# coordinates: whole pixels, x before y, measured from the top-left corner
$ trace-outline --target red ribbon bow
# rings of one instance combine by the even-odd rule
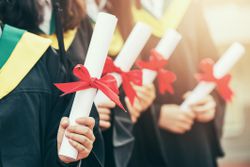
[[[176,76],[174,73],[164,69],[168,62],[168,60],[165,60],[163,56],[158,52],[156,50],[152,50],[151,53],[151,55],[149,61],[147,62],[140,60],[136,63],[138,67],[151,70],[157,72],[157,76],[159,91],[162,94],[166,93],[164,92],[168,92],[171,94],[175,93],[172,85],[175,80],[176,80]]]
[[[118,92],[119,94],[118,86],[117,88],[117,83],[114,77],[110,75],[105,76],[100,79],[94,78],[91,77],[87,69],[87,68],[82,65],[76,65],[73,70],[73,74],[79,79],[79,81],[66,83],[58,83],[54,85],[63,92],[62,96],[68,94],[73,93],[78,91],[83,90],[90,88],[95,88],[100,90],[113,101],[121,108],[125,111],[125,110],[119,99]]]
[[[114,64],[112,59],[109,57],[107,57],[103,72],[103,75],[114,72],[120,74],[120,75],[122,79],[122,85],[125,93],[129,100],[132,105],[134,102],[135,97],[137,97],[136,91],[133,88],[131,84],[131,82],[137,85],[141,86],[142,84],[142,71],[140,70],[134,70],[127,72],[122,71],[121,69]]]
[[[197,81],[202,81],[211,82],[215,83],[217,87],[217,90],[222,97],[225,101],[230,101],[232,100],[233,92],[229,86],[229,83],[231,79],[231,75],[229,74],[228,74],[223,77],[219,79],[217,79],[214,75],[214,71],[213,69],[214,65],[214,61],[211,59],[207,58],[207,59],[202,60],[200,64],[200,68],[203,73],[197,74],[196,77],[199,80]]]

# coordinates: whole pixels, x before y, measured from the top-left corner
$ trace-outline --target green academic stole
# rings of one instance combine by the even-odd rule
[[[0,100],[7,95],[16,88],[34,66],[39,60],[51,44],[51,40],[47,39],[41,37],[23,30],[18,29],[7,25],[5,25],[2,35],[0,38]]]

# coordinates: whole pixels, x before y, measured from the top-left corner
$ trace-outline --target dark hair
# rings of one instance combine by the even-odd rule
[[[39,10],[43,7],[35,0],[0,0],[0,19],[4,24],[8,24],[13,26],[31,31],[33,31],[38,28],[38,25],[42,22],[43,16],[42,10]]]
[[[65,30],[74,29],[75,27],[80,25],[80,23],[85,16],[86,15],[85,10],[86,9],[85,2],[84,0],[61,0],[61,5],[63,10],[64,10],[62,18],[62,22],[64,29]]]
[[[40,24],[43,20],[43,10],[41,10],[43,7],[39,2],[38,0],[0,0],[0,19],[4,24],[8,24],[19,28],[25,29],[32,32],[37,31]],[[75,28],[77,26],[78,26],[85,15],[85,4],[83,0],[60,0],[61,6],[63,10],[62,21],[64,31]]]

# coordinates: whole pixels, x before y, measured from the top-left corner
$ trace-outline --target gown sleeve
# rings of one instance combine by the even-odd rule
[[[45,118],[45,113],[41,112],[48,110],[50,96],[45,93],[31,93],[21,92],[9,95],[0,101],[0,135],[1,133],[0,142],[0,147],[2,166],[7,167],[12,167],[16,166],[21,167],[38,167],[42,166],[43,162],[42,158],[43,148],[44,147],[42,143],[45,126],[44,122]]]

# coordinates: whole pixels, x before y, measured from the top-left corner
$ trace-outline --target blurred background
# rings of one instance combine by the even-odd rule
[[[229,47],[232,42],[238,41],[245,45],[246,49],[246,54],[234,68],[232,72],[233,76],[232,86],[235,93],[235,98],[227,107],[224,129],[224,135],[222,141],[226,155],[223,159],[220,160],[220,167],[250,167],[250,123],[247,121],[250,121],[250,74],[249,76],[250,68],[250,0],[202,0],[205,14],[211,33],[220,53],[223,53],[227,47]]]

